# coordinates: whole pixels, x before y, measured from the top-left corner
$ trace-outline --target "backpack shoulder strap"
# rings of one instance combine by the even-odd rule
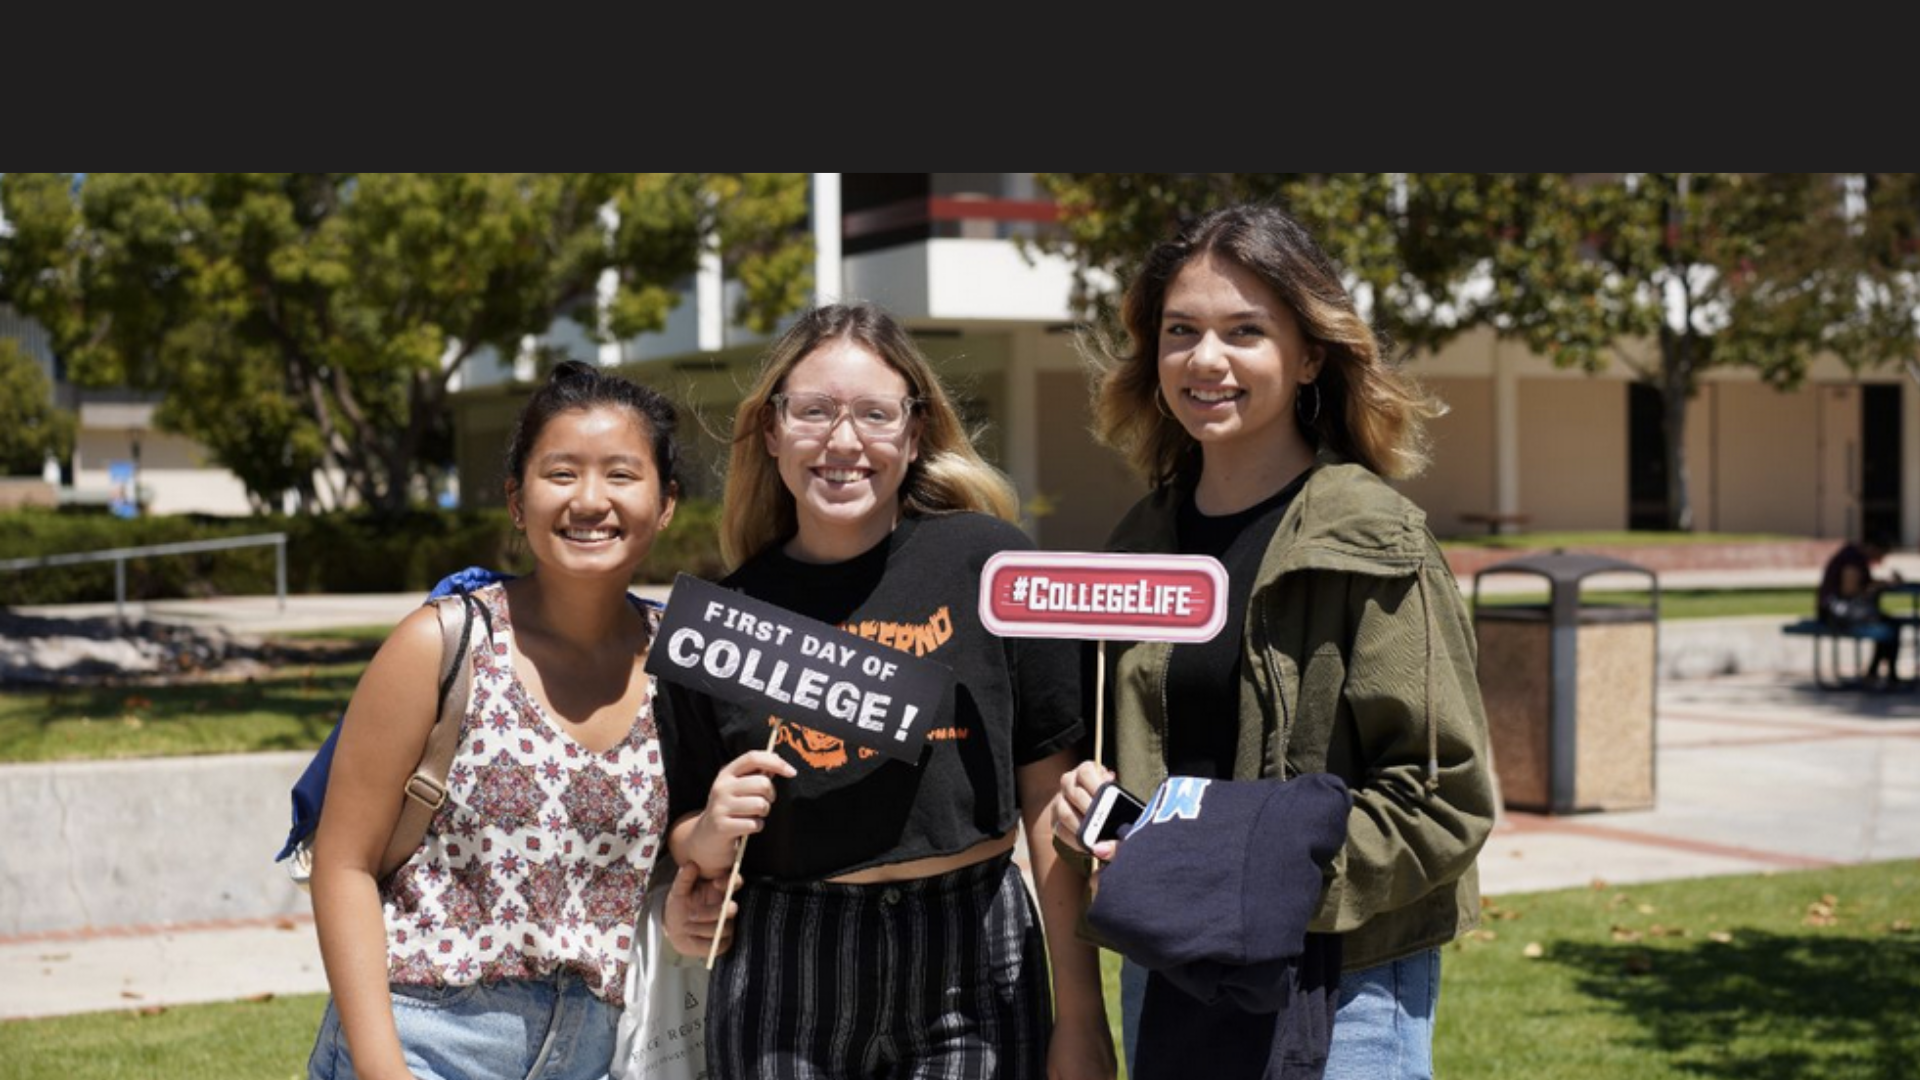
[[[434,815],[447,799],[446,780],[458,747],[463,718],[470,700],[472,666],[468,659],[477,600],[464,592],[433,601],[442,631],[442,668],[438,684],[438,712],[416,771],[406,781],[401,812],[380,863],[379,879],[387,878],[413,855],[424,839]]]

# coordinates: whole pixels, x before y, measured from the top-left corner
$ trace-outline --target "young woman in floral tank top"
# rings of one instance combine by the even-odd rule
[[[311,1077],[446,1078],[486,1075],[599,1078],[607,1075],[640,903],[661,846],[667,802],[646,659],[658,616],[630,598],[626,587],[675,509],[674,411],[661,394],[571,361],[559,366],[523,409],[507,451],[508,510],[536,565],[532,574],[481,590],[471,652],[472,692],[444,803],[418,852],[386,881],[377,879],[377,864],[400,810],[402,788],[434,723],[442,638],[435,612],[426,607],[403,620],[369,666],[347,709],[316,844],[312,888],[321,947],[333,995],[309,1067]]]

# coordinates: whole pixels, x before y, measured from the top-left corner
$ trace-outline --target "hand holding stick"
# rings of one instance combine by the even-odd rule
[[[711,971],[715,964],[721,941],[725,934],[727,914],[744,856],[744,852],[749,836],[741,835],[736,842],[734,861],[726,882],[718,921],[706,961],[706,969]],[[777,744],[780,726],[777,721],[773,724],[766,750],[769,754],[773,752]]]

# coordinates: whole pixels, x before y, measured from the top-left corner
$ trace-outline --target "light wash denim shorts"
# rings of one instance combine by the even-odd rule
[[[525,1078],[529,1080],[603,1080],[609,1075],[620,1009],[595,997],[578,976],[568,973],[542,980],[510,980],[460,987],[391,986],[394,1014],[407,1065],[417,1080],[478,1080],[482,1078]],[[353,1080],[357,1077],[334,1005],[329,1001],[308,1066],[309,1080]]]

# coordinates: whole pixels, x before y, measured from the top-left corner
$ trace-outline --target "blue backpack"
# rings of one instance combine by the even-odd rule
[[[468,697],[470,666],[463,662],[470,645],[475,614],[486,620],[486,611],[470,594],[473,590],[514,576],[480,567],[471,567],[443,578],[428,595],[428,604],[458,596],[461,615],[457,622],[450,616],[451,605],[440,605],[443,652],[436,721],[420,765],[405,785],[406,800],[378,871],[380,879],[389,876],[418,848],[434,813],[445,800],[445,779],[452,759]],[[311,846],[323,805],[328,779],[341,726],[338,722],[291,790],[292,823],[286,842],[274,861],[288,861],[288,874],[305,888],[311,872]]]

